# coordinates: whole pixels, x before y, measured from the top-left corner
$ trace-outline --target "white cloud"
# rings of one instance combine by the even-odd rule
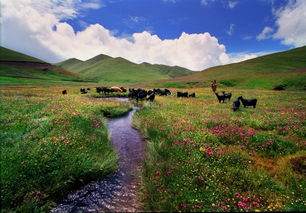
[[[207,6],[211,3],[215,1],[216,0],[201,0],[201,5]]]
[[[176,39],[161,40],[157,35],[153,35],[145,31],[141,33],[135,33],[131,35],[131,39],[115,37],[111,31],[98,24],[90,25],[82,31],[77,32],[67,23],[60,20],[75,17],[78,11],[74,4],[70,7],[66,5],[57,5],[61,8],[67,8],[63,14],[58,13],[59,9],[50,3],[54,1],[43,1],[47,4],[36,5],[39,1],[21,0],[11,0],[4,2],[2,10],[3,14],[2,18],[1,45],[45,60],[51,62],[55,62],[69,58],[74,57],[84,60],[88,59],[102,53],[115,57],[122,57],[137,63],[146,62],[162,64],[183,66],[195,70],[201,70],[205,68],[226,63],[230,60],[226,53],[225,46],[219,43],[217,38],[213,37],[208,33],[194,34],[182,33],[180,37]]]
[[[267,52],[262,51],[260,52],[245,52],[233,53],[229,53],[228,55],[230,59],[229,63],[236,63],[251,59],[252,59],[262,56],[274,53],[277,51],[273,51]]]
[[[145,21],[145,18],[144,17],[136,16],[131,16],[130,18],[130,22],[131,21],[135,23],[137,23]]]
[[[228,30],[225,32],[229,35],[231,35],[235,32],[234,31],[235,24],[230,24],[229,30]]]
[[[238,2],[239,1],[229,1],[228,3],[228,7],[231,9],[235,8],[237,6]]]
[[[127,59],[136,63],[146,62],[158,64],[176,65],[188,68],[194,70],[202,70],[209,67],[229,63],[238,60],[237,56],[231,57],[226,54],[226,49],[224,45],[220,44],[217,38],[208,33],[193,34],[183,33],[176,39],[168,39],[162,40],[158,36],[146,31],[132,34],[129,38],[119,38],[114,36],[114,31],[110,31],[99,24],[88,25],[84,30],[75,32],[72,26],[62,20],[78,16],[79,10],[79,6],[72,2],[81,2],[78,0],[68,0],[66,5],[58,5],[58,9],[52,2],[59,2],[59,0],[46,0],[39,5],[34,3],[40,2],[37,0],[6,0],[2,2],[1,33],[1,45],[42,59],[49,62],[55,62],[74,57],[79,59],[86,60],[99,54],[105,54],[115,57],[122,57]],[[244,58],[241,55],[240,60],[251,57],[245,53]],[[64,13],[59,13],[59,8],[65,8]]]
[[[283,44],[288,45],[292,45],[295,47],[306,45],[306,0],[290,0],[288,4],[283,8],[276,11],[276,24],[278,28],[276,32],[272,37],[276,39],[281,39]]]
[[[260,34],[256,36],[256,39],[259,40],[264,40],[272,37],[272,35],[273,29],[271,27],[267,26],[265,27],[264,28]]]

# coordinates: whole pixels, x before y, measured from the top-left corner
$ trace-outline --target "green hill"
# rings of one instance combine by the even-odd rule
[[[59,83],[76,82],[83,81],[81,77],[74,73],[68,71],[64,69],[53,65],[36,58],[2,47],[0,47],[0,84],[21,84],[44,83]]]
[[[45,63],[45,62],[39,59],[23,54],[6,48],[0,46],[0,61],[19,61],[36,62]]]
[[[90,59],[85,61],[81,61],[77,59],[69,59],[65,61],[58,63],[57,65],[70,71],[99,82],[107,84],[118,83],[135,83],[156,80],[167,79],[180,76],[188,75],[194,72],[178,66],[154,65],[147,63],[137,64],[120,57],[116,58],[111,57],[106,55],[101,54]]]
[[[168,85],[182,87],[187,87],[191,85],[200,86],[210,86],[210,82],[215,79],[221,87],[233,87],[247,89],[272,89],[279,85],[285,85],[285,89],[300,90],[306,90],[306,46],[299,48],[263,56],[237,63],[213,67],[194,74],[165,81],[162,81],[155,83],[161,85]]]

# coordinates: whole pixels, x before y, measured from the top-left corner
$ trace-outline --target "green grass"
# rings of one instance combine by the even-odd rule
[[[76,89],[64,87],[68,90],[68,95],[62,96],[60,91],[65,88],[56,86],[51,88],[30,86],[26,87],[0,89],[0,123],[1,159],[0,163],[1,175],[0,181],[1,189],[1,208],[3,212],[47,212],[66,196],[69,192],[93,180],[102,178],[117,168],[117,156],[108,139],[108,135],[103,114],[114,117],[124,114],[132,107],[126,103],[119,103],[114,101],[90,98],[78,94]]]
[[[67,82],[73,83],[74,82],[88,82],[88,79],[82,78],[76,74],[63,69],[52,65],[38,59],[1,47],[0,48],[1,52],[0,63],[0,84],[63,84],[67,84]],[[7,61],[9,61],[13,64],[8,64]]]
[[[204,86],[210,86],[210,82],[213,80],[217,80],[220,87],[225,86],[226,87],[231,86],[236,88],[251,89],[272,89],[276,86],[284,84],[287,85],[285,89],[290,90],[305,90],[306,86],[306,72],[289,72],[300,69],[306,69],[306,46],[283,52],[276,53],[237,63],[222,66],[218,66],[210,68],[192,75],[182,77],[171,80],[160,82],[166,86],[169,82],[178,82],[185,83],[185,87],[190,88],[190,86],[186,83],[192,81],[202,82]],[[221,84],[222,81],[227,84]]]
[[[29,56],[12,50],[5,48],[1,46],[0,47],[0,61],[21,61],[38,62],[43,62],[41,63],[45,62],[41,60],[34,57]]]
[[[305,105],[306,95],[302,92],[281,92],[250,90],[231,90],[234,98],[242,95],[246,98],[258,98],[257,108],[243,108],[236,112],[232,112],[230,103],[220,104],[210,89],[193,89],[188,92],[196,92],[198,98],[176,98],[174,94],[170,97],[157,97],[156,102],[149,104],[136,113],[134,125],[140,128],[146,139],[147,149],[144,170],[144,204],[149,211],[173,212],[178,211],[196,211],[200,212],[211,211],[228,211],[232,212],[243,211],[306,211],[305,198],[306,194],[305,167],[306,152],[305,147]]]

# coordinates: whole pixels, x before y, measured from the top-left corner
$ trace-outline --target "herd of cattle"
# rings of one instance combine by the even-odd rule
[[[137,100],[137,101],[142,100],[154,101],[155,97],[155,95],[163,96],[167,96],[172,94],[170,90],[168,89],[164,89],[154,88],[153,90],[149,90],[129,88],[128,91],[128,96],[129,98]],[[232,107],[233,111],[237,111],[240,107],[240,101],[244,107],[250,106],[254,106],[252,107],[256,109],[257,99],[245,99],[241,96],[240,96],[232,103]],[[107,95],[111,94],[115,92],[119,92],[126,93],[127,91],[128,90],[123,87],[96,87],[96,92],[100,94],[103,93]],[[227,99],[229,102],[233,94],[229,93],[225,93],[224,90],[220,96],[217,92],[215,94],[220,104],[220,102],[225,103]],[[178,98],[182,97],[186,97],[186,98],[190,97],[195,98],[197,94],[193,93],[183,92],[177,91],[177,96]],[[85,94],[91,89],[89,88],[81,88],[80,90],[81,94]],[[67,90],[63,90],[62,93],[63,95],[67,94]]]

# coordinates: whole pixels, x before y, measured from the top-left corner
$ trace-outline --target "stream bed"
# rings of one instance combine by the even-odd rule
[[[145,149],[142,136],[138,131],[132,127],[132,117],[139,107],[133,107],[133,109],[126,115],[108,120],[107,126],[112,144],[117,152],[119,157],[119,168],[113,173],[107,176],[105,179],[92,182],[80,189],[68,195],[65,201],[50,212],[131,212],[138,212],[143,210],[138,204],[138,192],[141,186],[141,165],[143,161]],[[117,101],[129,101],[125,98],[116,98]]]

